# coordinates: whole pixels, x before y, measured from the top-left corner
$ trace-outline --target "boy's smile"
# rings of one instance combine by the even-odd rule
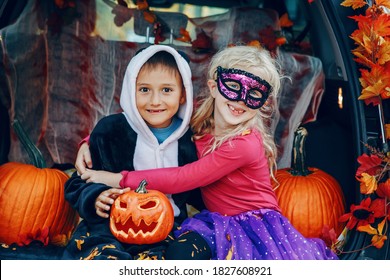
[[[171,124],[172,118],[178,111],[180,105],[185,102],[185,97],[181,77],[179,73],[173,70],[168,69],[162,66],[155,68],[141,69],[137,77],[136,88],[136,105],[141,116],[150,127],[157,128],[163,128],[167,127]]]

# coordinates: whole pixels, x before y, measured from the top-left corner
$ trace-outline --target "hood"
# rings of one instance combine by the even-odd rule
[[[163,45],[152,45],[144,49],[134,56],[127,67],[124,78],[120,100],[120,104],[122,108],[127,120],[132,128],[140,135],[150,143],[158,144],[157,140],[141,116],[136,106],[136,79],[141,68],[149,58],[158,52],[163,51],[169,52],[175,59],[185,88],[186,96],[186,102],[180,106],[178,113],[179,118],[183,119],[180,127],[161,144],[161,146],[165,146],[181,137],[189,129],[189,124],[193,109],[193,89],[191,77],[191,70],[187,61],[172,47]]]

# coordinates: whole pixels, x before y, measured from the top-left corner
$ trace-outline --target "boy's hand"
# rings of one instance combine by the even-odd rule
[[[88,184],[89,182],[96,183],[102,183],[114,188],[121,188],[119,184],[122,178],[123,177],[121,173],[114,173],[106,171],[100,171],[102,170],[96,171],[97,170],[86,169],[86,171],[81,175],[81,179],[85,180]]]
[[[88,143],[86,142],[84,142],[80,147],[78,151],[77,156],[75,163],[75,167],[77,171],[78,175],[82,175],[86,170],[87,166],[88,168],[92,168],[92,163],[91,156]]]
[[[103,218],[107,218],[109,217],[109,213],[111,206],[114,202],[115,199],[120,195],[124,193],[129,191],[131,189],[122,189],[112,188],[102,192],[97,198],[95,202],[95,207],[97,215]]]

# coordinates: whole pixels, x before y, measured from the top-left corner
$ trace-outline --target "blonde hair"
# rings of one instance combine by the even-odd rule
[[[219,147],[222,143],[238,135],[241,135],[245,130],[253,128],[258,130],[262,134],[262,139],[269,165],[271,177],[274,178],[274,172],[277,168],[276,163],[277,151],[272,132],[270,126],[272,117],[277,107],[276,99],[280,88],[280,79],[279,68],[275,61],[267,50],[256,47],[248,46],[236,46],[232,47],[228,47],[218,52],[209,63],[208,80],[216,80],[216,70],[218,66],[225,68],[234,68],[244,70],[250,68],[257,68],[262,75],[261,78],[267,81],[272,87],[272,89],[266,103],[258,110],[254,118],[231,128],[227,129],[225,135],[215,136],[213,143],[210,143],[209,153]],[[199,101],[200,105],[192,117],[191,124],[195,137],[200,138],[209,133],[212,133],[214,128],[214,99],[209,92]]]

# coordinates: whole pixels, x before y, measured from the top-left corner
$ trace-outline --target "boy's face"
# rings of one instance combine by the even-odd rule
[[[137,77],[136,84],[136,105],[138,110],[142,117],[149,126],[155,128],[163,128],[168,127],[171,123],[172,117],[177,113],[179,106],[185,102],[185,94],[180,74],[176,71],[160,66],[154,68],[146,67],[142,68]]]

